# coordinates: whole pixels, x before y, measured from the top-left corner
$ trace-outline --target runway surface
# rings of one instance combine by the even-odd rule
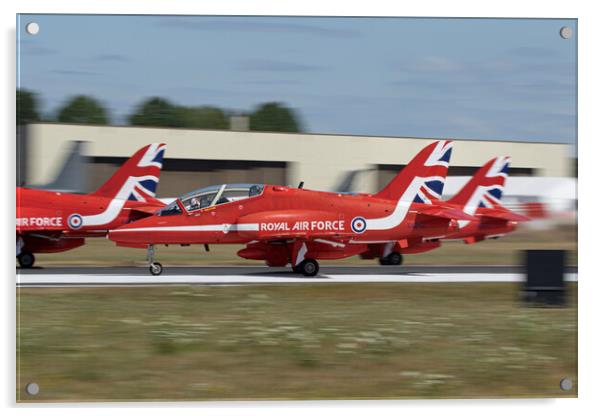
[[[446,265],[424,266],[420,265],[384,266],[373,265],[361,266],[341,266],[321,265],[320,270],[321,274],[336,274],[371,275],[394,274],[403,275],[415,273],[522,273],[522,266],[468,266]],[[281,274],[291,276],[293,274],[288,267],[269,267],[262,265],[238,266],[176,266],[164,265],[164,275],[176,276],[181,275],[201,275],[205,276],[226,275],[252,275],[259,274],[268,275]],[[88,267],[71,266],[67,267],[36,267],[29,269],[17,269],[17,273],[25,275],[34,274],[74,274],[97,275],[148,275],[148,267],[144,266],[138,267]],[[566,273],[577,273],[577,267],[566,267]]]
[[[317,277],[305,277],[292,272],[287,268],[270,268],[263,266],[208,266],[203,267],[166,267],[161,276],[151,276],[146,267],[114,267],[88,268],[76,267],[36,268],[24,270],[17,269],[17,286],[24,287],[114,286],[139,286],[204,284],[209,285],[279,284],[336,283],[416,283],[521,282],[524,278],[520,267],[497,266],[401,266],[397,267],[361,266],[323,266]],[[577,268],[568,268],[566,276],[567,281],[577,281]]]

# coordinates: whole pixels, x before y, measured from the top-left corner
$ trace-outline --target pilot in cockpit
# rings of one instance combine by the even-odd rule
[[[199,199],[196,197],[195,197],[191,199],[190,204],[190,210],[194,210],[202,208],[201,207]]]
[[[258,185],[254,185],[249,188],[249,197],[256,196],[254,195],[258,195],[261,193],[261,189]]]

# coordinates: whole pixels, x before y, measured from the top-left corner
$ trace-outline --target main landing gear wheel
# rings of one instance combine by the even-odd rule
[[[392,252],[387,256],[379,259],[379,263],[382,265],[396,265],[394,266],[401,265],[403,262],[403,258],[401,254],[396,252]]]
[[[150,264],[149,269],[150,273],[155,276],[156,276],[160,275],[163,271],[163,267],[161,263],[157,262],[154,262]]]
[[[17,258],[19,264],[21,268],[30,268],[34,265],[35,261],[35,257],[32,253],[26,252],[22,252]]]
[[[319,265],[317,261],[313,259],[304,259],[298,266],[294,266],[296,267],[298,272],[302,273],[305,276],[311,277],[317,275],[319,271]]]

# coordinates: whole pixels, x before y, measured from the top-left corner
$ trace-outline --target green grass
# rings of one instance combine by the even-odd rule
[[[564,227],[559,229],[543,231],[522,229],[505,237],[495,240],[489,240],[470,245],[455,241],[445,242],[442,247],[430,252],[405,256],[403,264],[428,265],[463,265],[472,264],[515,265],[521,262],[520,251],[527,249],[563,249],[569,251],[568,264],[577,265],[577,236],[575,227]],[[145,265],[146,250],[117,247],[111,241],[104,238],[89,238],[85,246],[64,253],[46,254],[37,254],[37,265],[110,265],[114,266],[133,265]],[[200,246],[181,247],[177,246],[157,246],[156,260],[166,265],[262,265],[260,261],[245,260],[237,256],[236,252],[241,249],[243,245],[212,245],[208,253]],[[357,255],[349,258],[340,260],[320,261],[324,264],[359,265],[376,264],[376,260],[361,260]]]
[[[351,284],[309,285],[199,286],[127,288],[19,288],[18,366],[17,395],[18,401],[211,400],[238,399],[313,399],[576,396],[576,391],[562,392],[559,387],[560,378],[569,377],[577,384],[577,327],[576,284],[570,285],[570,302],[567,308],[527,308],[517,301],[519,286],[510,284]],[[23,393],[26,383],[37,382],[41,391],[35,398]]]

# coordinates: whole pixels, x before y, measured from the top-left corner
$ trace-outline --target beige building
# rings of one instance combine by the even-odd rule
[[[69,142],[75,140],[87,141],[86,153],[89,157],[88,190],[95,189],[128,157],[145,144],[156,142],[167,143],[164,166],[158,190],[159,197],[175,196],[206,185],[227,182],[255,182],[296,185],[302,180],[308,189],[331,190],[351,171],[358,170],[366,171],[357,177],[357,190],[372,192],[378,189],[432,139],[415,138],[249,132],[130,127],[53,124],[34,124],[27,127],[25,153],[25,180],[28,185],[39,185],[51,181],[61,169]],[[572,176],[572,163],[570,157],[570,145],[564,144],[466,140],[456,139],[451,161],[450,175],[469,175],[491,157],[505,155],[512,156],[511,175],[529,175],[551,177]]]

